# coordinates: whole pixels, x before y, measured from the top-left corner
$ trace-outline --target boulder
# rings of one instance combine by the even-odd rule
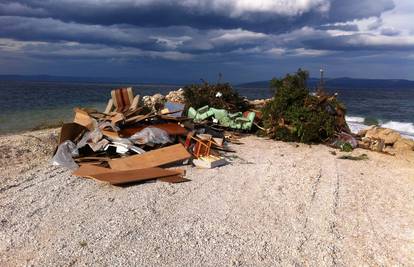
[[[157,106],[162,106],[165,101],[166,97],[160,94],[156,94],[152,96],[144,96],[143,99],[144,105],[148,107],[157,109]]]
[[[377,126],[374,125],[372,125],[368,127],[359,131],[358,130],[357,136],[364,137],[365,137],[367,132],[370,130],[371,130]]]
[[[412,140],[404,138],[401,138],[395,142],[393,146],[394,149],[397,150],[401,151],[406,150],[414,150],[414,140]]]
[[[165,98],[167,99],[165,100],[175,103],[184,104],[185,102],[184,91],[181,87],[180,89],[176,91],[172,91],[167,94]]]
[[[378,127],[374,127],[372,128],[367,130],[364,136],[373,139],[380,139],[384,140],[385,145],[392,145],[400,139],[401,139],[401,135],[398,132],[391,129]]]

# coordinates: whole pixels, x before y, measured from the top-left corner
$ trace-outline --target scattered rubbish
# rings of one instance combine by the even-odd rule
[[[130,137],[129,138],[133,143],[138,144],[145,144],[149,145],[162,144],[170,143],[171,141],[167,132],[161,129],[154,127],[150,126],[136,133]]]
[[[164,168],[183,164],[193,157],[201,161],[205,166],[210,168],[222,165],[225,161],[220,155],[223,151],[227,151],[225,138],[222,130],[214,128],[208,125],[198,124],[188,117],[183,117],[184,99],[179,96],[184,94],[184,90],[179,91],[180,95],[169,94],[169,100],[162,96],[144,97],[144,106],[140,99],[139,95],[134,96],[132,88],[122,88],[111,91],[111,97],[104,112],[86,108],[75,108],[74,122],[62,125],[59,143],[52,160],[54,165],[59,165],[75,171],[74,175],[92,179],[114,185],[122,185],[151,180],[157,180],[170,183],[179,183],[191,181],[185,177],[185,171],[178,169],[173,170]],[[234,120],[242,116],[240,111],[236,116],[232,114],[227,115],[227,110],[214,110],[217,114],[222,113]],[[192,133],[188,146],[183,146],[189,133]],[[181,103],[171,102],[179,99]],[[145,102],[151,105],[146,107]],[[226,98],[224,94],[219,97]]]
[[[288,75],[284,80],[274,80],[273,85],[278,89],[271,100],[255,101],[252,106],[248,100],[242,97],[228,84],[211,84],[192,85],[163,96],[158,94],[141,98],[133,93],[132,87],[112,90],[105,112],[86,108],[74,108],[74,122],[62,125],[59,142],[52,159],[53,164],[62,166],[72,170],[74,175],[89,178],[114,185],[123,185],[152,180],[171,183],[179,183],[191,181],[185,177],[185,171],[171,168],[191,163],[198,168],[210,169],[228,164],[223,153],[236,153],[227,144],[241,145],[240,138],[248,132],[259,129],[268,137],[286,141],[296,141],[308,143],[322,142],[347,152],[359,147],[387,153],[385,149],[391,145],[400,149],[414,149],[414,142],[407,141],[394,132],[373,127],[358,135],[351,134],[345,122],[345,109],[335,96],[331,96],[319,91],[312,96],[305,86],[307,73],[300,70],[294,75]],[[356,157],[347,155],[338,158],[342,159],[361,160],[368,159],[367,155],[363,154]]]
[[[364,160],[368,160],[368,158],[367,154],[362,154],[358,156],[346,155],[339,156],[338,159],[344,159],[357,161]]]
[[[251,130],[256,114],[255,112],[251,112],[243,113],[242,112],[230,113],[223,109],[209,108],[209,106],[204,106],[196,110],[192,106],[188,110],[188,117],[191,118],[196,122],[200,122],[209,118],[213,119],[213,122],[218,124],[221,126],[228,128],[242,130]]]

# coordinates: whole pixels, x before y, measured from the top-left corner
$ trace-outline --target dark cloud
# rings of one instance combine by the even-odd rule
[[[23,8],[17,13],[22,16],[49,17],[68,22],[76,22],[84,24],[112,25],[117,24],[127,24],[144,27],[190,26],[199,29],[206,29],[219,28],[226,29],[241,28],[253,31],[272,33],[279,33],[288,31],[298,27],[319,25],[323,22],[340,22],[380,15],[381,13],[394,7],[392,0],[379,0],[375,1],[369,0],[322,0],[306,1],[302,4],[288,4],[284,1],[263,1],[264,5],[256,5],[252,2],[239,5],[237,0],[225,1],[216,0],[210,1],[182,1],[178,0],[166,1],[107,1],[103,3],[88,0],[80,1],[29,0],[11,1],[6,0],[5,7],[0,9],[0,15],[15,15],[17,12],[10,12],[12,6],[19,5]],[[257,6],[269,7],[266,9],[261,9]],[[37,9],[40,13],[32,12]]]
[[[332,30],[349,31],[357,31],[359,30],[358,25],[354,24],[340,24],[336,25],[323,25],[319,27],[318,28],[318,29],[325,30]]]
[[[381,36],[369,34],[350,34],[352,35],[333,36],[324,38],[316,39],[311,39],[303,41],[304,46],[311,49],[329,50],[344,51],[354,51],[356,50],[363,51],[414,51],[414,38],[410,37],[403,37],[393,38],[389,36]]]
[[[354,59],[377,56],[381,57],[383,53],[412,53],[414,40],[409,31],[394,25],[388,25],[382,14],[396,7],[392,0],[303,0],[299,1],[269,0],[244,1],[238,0],[168,0],[104,0],[3,0],[0,4],[0,63],[13,61],[28,62],[53,66],[68,69],[64,63],[74,66],[81,61],[87,66],[98,66],[104,72],[108,69],[98,65],[115,64],[129,70],[143,68],[165,70],[173,66],[175,72],[182,71],[189,75],[203,70],[211,75],[217,71],[239,73],[247,78],[270,66],[283,69],[296,65],[295,69],[301,65],[313,67],[321,63],[344,59],[344,55]]]

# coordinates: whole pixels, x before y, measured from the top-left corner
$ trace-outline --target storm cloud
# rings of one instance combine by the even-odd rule
[[[138,77],[144,79],[150,75],[149,70],[157,69],[159,74],[191,80],[202,76],[208,78],[221,71],[230,80],[239,81],[268,78],[302,67],[312,70],[327,67],[334,76],[356,75],[350,71],[354,65],[361,65],[360,57],[373,58],[378,65],[378,58],[383,58],[382,66],[388,63],[391,56],[401,60],[399,75],[412,72],[412,60],[414,53],[414,26],[410,26],[409,19],[413,20],[414,3],[409,0],[350,0],[346,1],[336,0],[213,0],[209,1],[195,0],[37,0],[15,1],[3,0],[0,5],[0,73],[35,73],[41,71],[49,74],[70,75],[91,75],[104,74],[116,76],[135,75],[130,69],[138,70]],[[383,77],[384,73],[371,68],[365,70],[365,77]],[[348,68],[336,66],[339,61],[348,64]],[[370,66],[375,63],[367,60],[364,65]],[[113,70],[104,64],[116,65]],[[387,73],[390,77],[397,74]]]

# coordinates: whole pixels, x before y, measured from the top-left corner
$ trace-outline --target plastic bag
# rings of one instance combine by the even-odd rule
[[[72,141],[68,140],[59,145],[55,155],[53,156],[52,160],[52,164],[62,166],[72,170],[74,170],[78,168],[78,166],[73,159],[74,156],[78,156],[79,154],[77,146],[76,146]]]
[[[131,136],[129,140],[136,144],[145,144],[149,145],[156,144],[165,144],[171,142],[170,138],[167,132],[161,129],[153,127],[147,127]]]
[[[98,128],[90,132],[91,131],[86,132],[78,143],[77,146],[77,148],[81,148],[88,144],[89,144],[91,148],[95,151],[99,150],[98,147],[101,147],[103,150],[103,147],[107,144],[103,143],[102,142],[100,146],[98,146],[98,143],[102,140],[103,136],[103,135],[99,128]]]

